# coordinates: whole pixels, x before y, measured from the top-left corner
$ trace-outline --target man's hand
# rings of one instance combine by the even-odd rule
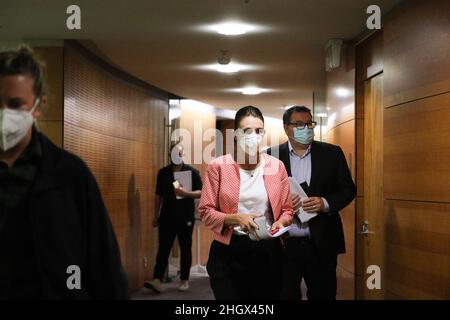
[[[292,201],[293,209],[294,213],[298,211],[302,205],[301,200],[301,196],[299,194],[296,194],[292,195]]]
[[[321,197],[311,197],[304,200],[303,201],[302,207],[305,212],[308,213],[312,214],[324,211],[324,203]]]
[[[175,192],[176,196],[177,196],[181,197],[186,198],[190,196],[189,192],[183,189],[183,187],[179,186],[181,187],[175,188]]]

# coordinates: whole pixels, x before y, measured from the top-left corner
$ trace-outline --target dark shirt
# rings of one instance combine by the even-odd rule
[[[28,207],[29,193],[34,182],[42,156],[42,148],[34,132],[31,141],[24,152],[11,167],[0,160],[0,250],[1,254],[0,261],[0,298],[4,299],[25,298],[37,298],[40,293],[40,289],[35,280],[37,268],[33,242],[31,223]]]
[[[177,200],[173,183],[175,181],[174,177],[174,173],[172,165],[168,165],[160,170],[157,177],[156,194],[160,196],[162,200],[162,206],[161,210],[160,221],[170,221],[185,222],[194,220],[195,205],[193,198],[188,198],[178,199]],[[184,163],[180,171],[192,171],[192,191],[202,190],[202,181],[198,170]]]

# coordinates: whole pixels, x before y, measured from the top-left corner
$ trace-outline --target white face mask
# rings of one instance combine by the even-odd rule
[[[39,104],[40,99],[38,98],[35,103],[31,111],[23,110],[17,110],[5,108],[0,109],[0,150],[5,151],[9,150],[14,147],[24,138],[31,127],[33,123],[34,119],[32,114],[36,108]]]
[[[177,165],[181,165],[183,162],[183,158],[178,154],[174,154],[171,156],[171,160],[173,164]]]
[[[254,131],[253,133],[246,135],[247,134],[242,134],[238,135],[238,142],[241,148],[251,156],[255,156],[257,153],[260,145],[262,141],[262,136],[257,134]]]

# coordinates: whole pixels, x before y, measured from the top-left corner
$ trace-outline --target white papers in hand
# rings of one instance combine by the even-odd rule
[[[294,177],[289,177],[289,182],[291,194],[294,195],[299,194],[302,200],[302,201],[308,198],[308,197],[304,190],[303,189]],[[302,223],[308,222],[308,221],[313,218],[318,214],[316,213],[312,214],[308,213],[305,212],[301,206],[300,208],[296,213]]]
[[[174,172],[174,179],[180,183],[182,187],[185,191],[192,191],[192,171],[188,170],[189,171],[180,171]],[[184,197],[181,197],[177,196],[177,199],[181,199]]]
[[[258,237],[257,239],[254,234],[250,233],[249,234],[250,239],[253,240],[264,240],[276,238],[280,236],[286,232],[290,230],[291,226],[284,227],[279,229],[277,232],[272,234],[271,227],[271,225],[267,223],[265,216],[261,216],[254,219],[255,223],[258,225],[259,229],[255,231],[255,232]]]

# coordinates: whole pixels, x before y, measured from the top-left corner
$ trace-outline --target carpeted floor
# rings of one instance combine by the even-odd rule
[[[204,275],[198,275],[192,274],[190,280],[190,290],[187,292],[182,292],[178,291],[179,279],[175,277],[172,282],[164,283],[164,292],[158,294],[151,290],[144,288],[132,295],[131,299],[134,300],[214,300],[214,296],[210,286],[209,277]],[[302,282],[302,288],[303,298],[305,301],[306,292],[306,288]]]
[[[213,300],[214,298],[213,293],[211,289],[209,281],[209,277],[201,275],[191,275],[190,282],[190,290],[186,292],[182,292],[178,291],[179,279],[177,278],[172,281],[168,283],[163,283],[165,291],[157,295],[154,291],[144,288],[135,293],[131,298],[133,300]]]

